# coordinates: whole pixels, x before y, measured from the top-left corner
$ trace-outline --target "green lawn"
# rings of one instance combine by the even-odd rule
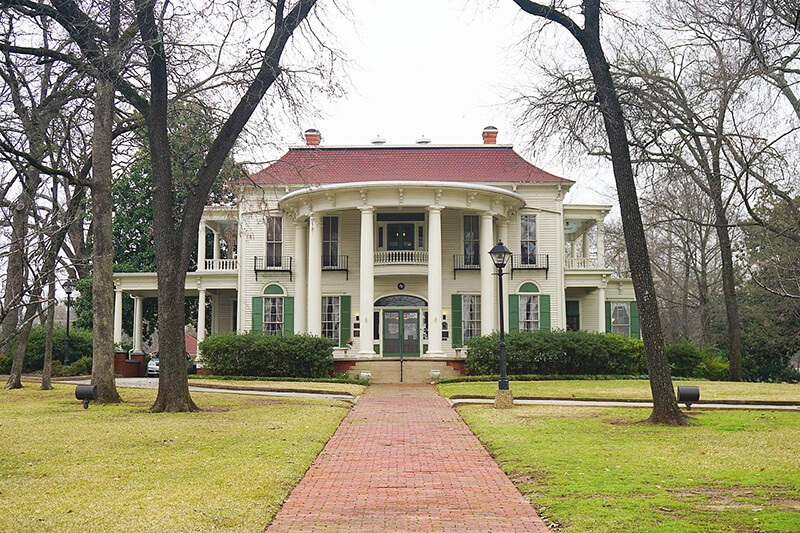
[[[331,392],[343,394],[350,394],[354,396],[359,396],[365,391],[366,387],[362,385],[355,384],[328,382],[310,382],[278,381],[227,380],[208,378],[192,378],[190,375],[189,385],[196,386],[212,385],[216,387],[250,387],[268,390],[285,390],[289,389],[312,392],[318,391],[323,392]]]
[[[723,411],[697,413],[691,427],[657,427],[634,423],[648,416],[647,409],[613,409],[590,407],[518,406],[511,410],[496,410],[489,406],[465,405],[457,409],[515,483],[547,519],[560,523],[567,532],[642,531],[674,532],[741,531],[800,531],[800,413]]]
[[[207,531],[212,530],[258,531],[268,524],[291,489],[298,482],[350,408],[346,402],[305,399],[274,398],[214,393],[193,393],[194,400],[205,412],[155,415],[146,411],[154,399],[156,390],[120,389],[126,404],[105,407],[92,405],[87,411],[74,398],[74,386],[56,385],[56,391],[39,391],[30,383],[22,390],[0,392],[0,531]]]
[[[541,381],[511,382],[510,387],[515,396],[557,397],[572,398],[609,398],[652,399],[648,380],[560,380],[558,381]],[[675,387],[682,385],[699,385],[701,400],[761,400],[766,401],[775,400],[800,402],[800,384],[783,384],[695,381],[674,381]],[[447,398],[455,394],[470,394],[494,396],[497,386],[497,382],[467,382],[463,383],[446,383],[438,386],[441,394]]]

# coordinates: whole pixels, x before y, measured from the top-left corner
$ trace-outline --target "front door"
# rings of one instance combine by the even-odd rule
[[[387,224],[387,231],[388,235],[387,244],[387,250],[414,250],[414,234],[415,224],[399,223]]]
[[[416,357],[420,356],[419,315],[419,310],[383,310],[383,354],[387,357]]]
[[[566,316],[567,330],[576,331],[580,329],[580,324],[579,301],[566,301]]]

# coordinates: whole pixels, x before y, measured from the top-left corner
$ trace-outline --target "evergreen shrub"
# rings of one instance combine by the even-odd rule
[[[25,372],[37,371],[42,370],[45,351],[46,325],[37,325],[32,328],[29,337],[23,367]],[[93,353],[92,340],[92,330],[70,327],[70,361],[77,361],[85,357],[91,359]],[[53,361],[63,360],[65,347],[66,328],[62,326],[54,326],[53,337]]]
[[[641,374],[646,372],[643,343],[637,339],[611,334],[580,331],[537,330],[506,334],[507,374],[543,374],[556,375]],[[487,336],[477,337],[470,340],[467,347],[466,370],[473,375],[495,374],[499,367],[499,333],[494,333]]]
[[[699,377],[703,374],[700,366],[703,362],[704,356],[701,351],[690,343],[674,343],[666,346],[666,353],[672,376],[693,377]]]
[[[200,344],[203,364],[212,374],[220,375],[309,378],[328,377],[333,369],[332,349],[335,344],[331,339],[306,335],[266,335],[255,333],[240,334],[234,333],[221,333],[210,336]]]

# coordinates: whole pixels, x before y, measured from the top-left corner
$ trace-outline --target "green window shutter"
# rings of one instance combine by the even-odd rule
[[[252,326],[251,331],[261,333],[263,330],[262,324],[263,320],[263,298],[259,296],[260,297],[252,297]]]
[[[294,334],[294,297],[283,297],[283,335],[290,335]]]
[[[545,330],[551,330],[551,318],[550,299],[550,295],[540,295],[539,298],[540,322],[540,329]]]
[[[347,342],[351,337],[351,296],[340,296],[340,347],[347,347]]]
[[[462,336],[462,297],[458,294],[453,294],[451,297],[451,339],[453,348],[463,347]]]
[[[611,302],[606,300],[605,305],[605,327],[606,333],[611,333],[612,329],[611,322]]]
[[[631,301],[630,304],[631,336],[640,340],[641,336],[640,323],[637,301]]]
[[[509,332],[519,332],[519,296],[514,294],[510,294],[508,298],[509,300],[508,316],[509,320]]]

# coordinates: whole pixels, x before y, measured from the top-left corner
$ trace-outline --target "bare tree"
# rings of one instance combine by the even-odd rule
[[[639,206],[625,126],[625,119],[608,61],[602,46],[600,24],[601,0],[583,0],[580,5],[584,23],[581,27],[570,15],[569,6],[560,2],[544,5],[526,0],[515,0],[522,10],[530,14],[555,23],[566,29],[581,47],[589,68],[596,91],[596,98],[606,133],[616,183],[631,274],[639,308],[642,334],[644,342],[654,408],[648,420],[654,423],[665,423],[677,425],[687,425],[686,419],[677,405],[665,351],[659,316],[658,304],[651,271],[647,244]]]

